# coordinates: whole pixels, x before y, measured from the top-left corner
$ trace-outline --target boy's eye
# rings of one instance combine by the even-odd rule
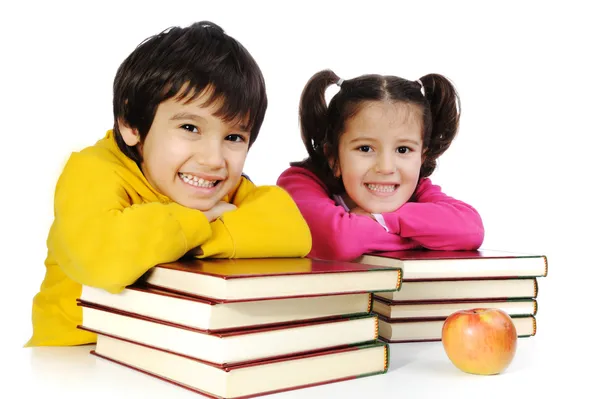
[[[226,140],[236,142],[245,142],[245,138],[243,135],[237,134],[231,134],[225,137]]]
[[[357,149],[358,151],[363,152],[370,152],[372,150],[370,146],[366,145],[362,145],[364,146],[359,146]]]
[[[401,146],[403,147],[398,147],[397,150],[398,153],[405,154],[409,153],[411,150],[411,149],[405,146]]]
[[[180,127],[182,128],[189,131],[193,133],[199,133],[199,131],[196,126],[189,124],[185,124]]]

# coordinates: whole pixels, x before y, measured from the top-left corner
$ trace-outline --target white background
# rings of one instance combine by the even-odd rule
[[[54,184],[70,152],[95,143],[112,125],[112,80],[121,61],[145,38],[173,25],[186,25],[198,20],[213,20],[239,40],[255,57],[266,77],[269,105],[262,130],[249,155],[245,171],[258,184],[273,184],[289,162],[304,158],[297,120],[298,100],[304,84],[315,72],[328,67],[345,79],[368,73],[394,74],[414,80],[430,72],[445,74],[456,84],[463,106],[460,134],[441,160],[432,180],[448,194],[472,204],[480,211],[487,231],[483,248],[542,253],[549,258],[549,276],[540,282],[537,340],[555,340],[550,358],[566,373],[597,349],[592,322],[597,311],[598,255],[598,203],[594,194],[598,180],[600,64],[598,60],[600,29],[590,1],[413,2],[389,1],[273,3],[163,0],[136,2],[5,2],[0,6],[1,146],[1,247],[2,251],[0,305],[3,312],[0,343],[6,357],[22,357],[22,345],[30,338],[30,304],[44,276],[45,239],[52,220]]]

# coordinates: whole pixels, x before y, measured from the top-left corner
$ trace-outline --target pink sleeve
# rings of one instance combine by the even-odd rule
[[[286,190],[293,198],[308,224],[312,235],[312,249],[308,256],[314,258],[344,260],[352,260],[367,252],[396,250],[416,246],[412,241],[387,232],[380,224],[367,216],[357,215],[345,211],[343,207],[336,204],[334,200],[330,198],[326,188],[314,174],[304,168],[296,167],[291,167],[279,177],[277,184]]]
[[[403,237],[412,239],[426,248],[436,250],[472,250],[480,247],[484,237],[484,227],[479,213],[471,206],[442,193],[440,187],[431,183],[430,179],[426,178],[420,182],[416,192],[415,202],[408,202],[394,212],[384,214],[384,219],[390,231]]]

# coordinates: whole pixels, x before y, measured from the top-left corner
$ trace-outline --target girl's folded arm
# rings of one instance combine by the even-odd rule
[[[415,202],[408,202],[394,212],[384,214],[384,219],[390,231],[403,237],[410,238],[419,243],[426,248],[440,250],[471,250],[479,248],[483,241],[484,231],[482,220],[479,214],[472,206],[444,194],[438,186],[431,183],[430,179],[424,178],[416,189]]]
[[[353,260],[364,253],[379,250],[391,250],[395,248],[389,243],[393,242],[397,245],[401,243],[401,238],[387,233],[383,227],[374,220],[366,216],[352,214],[346,211],[343,207],[338,205],[330,198],[324,185],[311,173],[299,167],[292,167],[283,173],[276,183],[285,189],[292,197],[309,225],[312,236],[313,247],[310,255],[317,258],[344,260]]]

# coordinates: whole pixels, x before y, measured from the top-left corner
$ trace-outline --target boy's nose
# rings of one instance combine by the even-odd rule
[[[200,145],[195,154],[195,160],[200,164],[206,167],[213,169],[219,169],[225,166],[225,162],[220,144],[221,143],[206,143],[206,142]]]

